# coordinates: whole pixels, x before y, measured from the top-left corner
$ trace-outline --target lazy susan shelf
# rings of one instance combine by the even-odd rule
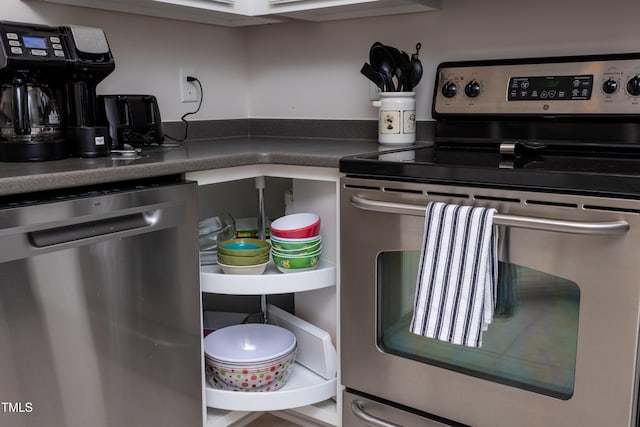
[[[276,411],[314,404],[334,397],[336,393],[336,378],[327,380],[301,365],[295,362],[287,383],[279,390],[261,393],[239,392],[215,389],[207,385],[206,390],[207,407],[237,411],[246,411],[248,407],[253,411]]]
[[[238,295],[250,295],[271,294],[292,293],[329,287],[336,285],[336,267],[334,263],[321,259],[316,269],[310,271],[287,273],[281,273],[271,261],[262,275],[242,275],[224,274],[218,265],[201,266],[200,280],[202,292]]]

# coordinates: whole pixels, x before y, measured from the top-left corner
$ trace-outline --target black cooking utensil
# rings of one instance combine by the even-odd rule
[[[411,60],[411,62],[409,82],[407,85],[407,90],[412,91],[417,85],[420,81],[423,73],[422,65],[419,59],[416,58]]]
[[[407,76],[403,70],[400,66],[396,66],[394,73],[395,76],[397,81],[396,85],[396,89],[398,92],[402,91],[406,88],[407,84]]]
[[[397,80],[396,89],[398,91],[403,91],[407,84],[406,80],[410,74],[410,62],[409,58],[404,56],[401,51],[394,47],[390,46],[384,46],[384,47],[394,60],[395,64],[394,74]]]
[[[397,63],[403,61],[403,57],[401,51],[396,48],[391,46],[386,45],[384,46],[383,46],[392,57]]]
[[[382,43],[380,42],[374,42],[371,46],[369,52],[369,63],[373,69],[374,71],[379,72],[373,64],[374,64],[373,54],[374,50],[377,46],[382,46]]]
[[[420,81],[423,73],[423,69],[422,64],[419,58],[419,51],[421,47],[421,43],[417,43],[416,48],[416,53],[412,54],[410,62],[410,75],[407,90],[411,92]]]
[[[396,66],[392,56],[391,55],[382,44],[374,44],[370,50],[370,63],[373,69],[383,74],[385,85],[385,92],[394,91],[396,90],[393,83],[392,77]]]
[[[385,91],[385,83],[383,75],[377,71],[374,70],[369,63],[364,63],[360,71],[360,72],[377,86],[381,91]]]

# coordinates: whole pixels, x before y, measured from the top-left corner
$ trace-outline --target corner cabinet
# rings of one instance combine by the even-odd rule
[[[238,295],[293,294],[293,313],[297,319],[315,329],[322,330],[326,336],[324,345],[329,346],[332,352],[333,370],[337,374],[322,375],[296,362],[291,376],[285,385],[277,391],[262,393],[244,393],[213,389],[205,381],[204,390],[206,409],[205,427],[239,426],[244,425],[266,412],[303,425],[341,426],[341,396],[338,361],[339,307],[339,204],[339,173],[337,169],[278,165],[254,165],[250,166],[188,173],[185,178],[198,182],[202,197],[209,197],[206,190],[221,187],[227,200],[208,200],[207,204],[227,204],[234,198],[254,198],[257,206],[258,200],[255,193],[239,192],[230,195],[223,186],[260,177],[283,179],[292,187],[292,212],[313,212],[320,215],[323,246],[319,267],[310,271],[282,274],[271,263],[263,275],[225,275],[216,264],[201,266],[200,282],[203,295],[210,294]],[[274,311],[285,313],[276,307]],[[277,317],[272,323],[278,324]]]
[[[48,2],[152,16],[225,26],[244,26],[277,23],[292,19],[311,21],[325,21],[386,15],[432,11],[440,8],[443,0],[36,0]]]
[[[249,15],[247,5],[254,0],[249,0],[245,3],[241,0],[35,0],[46,2],[77,6],[150,16],[231,27],[247,26],[282,22],[283,18]]]
[[[252,2],[255,15],[272,15],[309,21],[326,21],[408,13],[432,11],[441,8],[441,0],[266,0]]]

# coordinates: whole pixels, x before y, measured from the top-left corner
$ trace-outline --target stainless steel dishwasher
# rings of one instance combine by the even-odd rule
[[[119,184],[108,188],[96,187],[58,193],[44,193],[18,199],[0,199],[0,425],[7,427],[92,427],[199,426],[203,424],[201,327],[197,230],[197,185],[172,179]]]

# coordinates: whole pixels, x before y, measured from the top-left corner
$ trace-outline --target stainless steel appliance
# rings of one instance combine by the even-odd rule
[[[111,145],[113,150],[120,150],[127,146],[139,147],[162,144],[164,139],[160,111],[156,97],[152,95],[104,95],[98,96],[98,123],[108,127]]]
[[[341,329],[342,381],[345,386],[342,425],[417,426],[466,425],[485,427],[582,426],[638,426],[638,345],[640,310],[640,266],[635,253],[640,244],[640,54],[445,63],[438,67],[433,107],[436,122],[435,143],[344,158],[340,167],[343,174],[341,197]],[[497,208],[494,223],[500,226],[498,298],[494,321],[484,335],[482,348],[458,346],[409,333],[425,218],[425,206],[429,201]]]
[[[96,157],[110,154],[106,127],[96,125],[96,85],[114,70],[115,64],[104,33],[100,28],[80,26],[53,27],[34,24],[0,21],[0,80],[2,87],[0,98],[0,161],[32,161],[61,159],[67,156]]]
[[[26,197],[0,199],[0,411],[0,425],[10,427],[50,427],[199,426],[203,424],[203,380],[197,228],[197,185],[172,178],[32,195]]]

